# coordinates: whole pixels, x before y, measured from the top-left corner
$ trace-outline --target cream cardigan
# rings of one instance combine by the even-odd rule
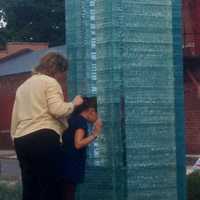
[[[63,92],[59,84],[55,79],[50,77],[46,75],[39,74],[35,74],[23,83],[17,90],[14,104],[13,108],[11,126],[11,135],[12,139],[21,137],[41,129],[51,129],[60,135],[62,134],[63,130],[67,128],[67,123],[63,119],[73,112],[74,107],[73,103],[68,103],[64,102]],[[60,117],[63,120],[59,120]]]

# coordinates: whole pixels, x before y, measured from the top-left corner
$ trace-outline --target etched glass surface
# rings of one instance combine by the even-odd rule
[[[75,95],[79,94],[85,96],[96,96],[96,43],[95,20],[95,11],[94,7],[95,5],[94,0],[83,0],[85,1],[77,0],[72,1],[68,0],[66,2],[66,36],[67,52],[70,64],[69,66],[68,85],[69,83],[68,91],[68,95],[71,100]]]
[[[185,196],[184,138],[183,123],[183,94],[181,51],[181,5],[179,0],[98,0],[94,1],[90,0],[81,1],[77,0],[67,0],[69,20],[67,45],[70,58],[74,67],[71,71],[71,84],[75,84],[76,92],[92,95],[97,94],[98,102],[98,109],[104,124],[102,135],[90,151],[85,183],[79,188],[78,199],[83,200],[147,200],[183,200]],[[70,37],[70,32],[72,39],[76,38],[74,43]],[[81,56],[77,57],[78,51]],[[76,12],[75,16],[70,16]],[[84,75],[86,79],[81,79]]]

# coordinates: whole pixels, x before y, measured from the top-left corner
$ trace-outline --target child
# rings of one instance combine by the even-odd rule
[[[65,166],[65,180],[66,182],[65,194],[64,200],[75,200],[75,193],[76,185],[83,182],[85,172],[86,150],[87,146],[95,140],[100,133],[102,125],[101,121],[98,117],[97,112],[97,107],[96,98],[91,98],[83,97],[83,104],[76,108],[74,112],[71,116],[68,121],[70,127],[64,132],[63,137],[63,143]],[[94,128],[90,134],[88,132],[88,122],[93,124]]]

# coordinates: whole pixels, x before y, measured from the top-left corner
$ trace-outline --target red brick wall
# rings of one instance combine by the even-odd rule
[[[0,149],[7,149],[12,148],[11,143],[12,145],[10,138],[10,126],[12,109],[14,101],[16,89],[31,75],[28,73],[22,73],[24,74],[17,75],[0,77],[0,103],[1,107],[0,118]]]
[[[183,0],[183,16],[184,24],[183,22],[184,38],[184,55],[187,56],[195,56],[200,55],[200,23],[199,25],[200,17],[200,7],[199,5],[200,1],[198,0]]]
[[[197,87],[194,83],[190,78],[186,72],[185,74],[185,82],[184,80],[185,90],[184,92],[185,96],[185,126],[187,154],[200,154],[200,98],[198,95],[197,91]]]

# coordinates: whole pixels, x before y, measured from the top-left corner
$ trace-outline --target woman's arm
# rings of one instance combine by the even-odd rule
[[[64,99],[63,92],[61,88],[61,87],[57,81],[53,79],[49,79],[48,82],[46,92],[47,103],[49,111],[55,118],[65,117],[72,113],[75,107],[83,103],[82,97],[78,96],[75,97],[72,102],[65,102]]]

